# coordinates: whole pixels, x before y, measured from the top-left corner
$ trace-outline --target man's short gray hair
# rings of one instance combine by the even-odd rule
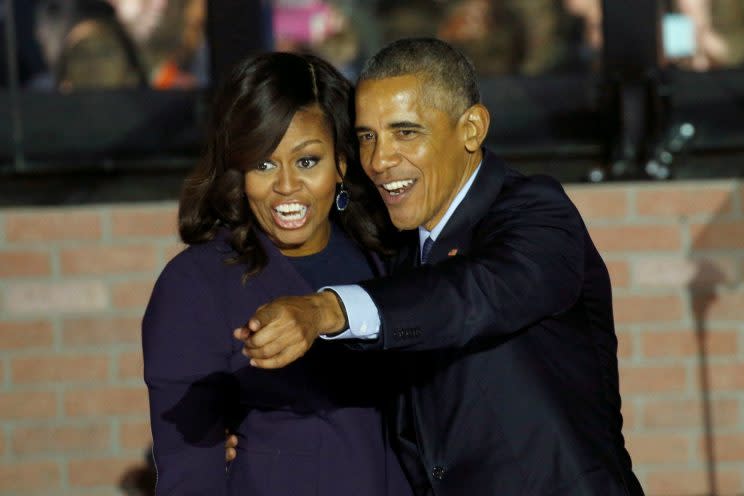
[[[426,97],[431,105],[447,113],[454,118],[458,118],[469,107],[480,102],[480,94],[473,64],[460,52],[445,42],[434,38],[405,38],[390,43],[365,63],[359,77],[359,81],[381,79],[409,75],[422,76]],[[437,90],[433,95],[427,88],[433,88]]]

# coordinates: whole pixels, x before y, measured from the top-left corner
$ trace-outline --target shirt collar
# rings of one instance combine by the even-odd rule
[[[422,226],[418,226],[419,236],[419,247],[421,252],[424,242],[430,236],[434,242],[441,233],[449,220],[466,195],[473,183],[476,176],[481,168],[482,160],[466,182],[451,203],[441,220],[437,223],[431,231],[429,231]]]

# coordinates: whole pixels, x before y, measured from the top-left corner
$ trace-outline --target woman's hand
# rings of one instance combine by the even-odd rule
[[[232,434],[226,428],[225,433],[225,444],[224,442],[225,450],[225,462],[231,462],[237,457],[236,448],[238,444],[238,439],[236,435]]]

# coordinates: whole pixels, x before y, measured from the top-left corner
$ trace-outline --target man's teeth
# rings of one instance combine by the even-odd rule
[[[288,220],[298,220],[304,218],[307,212],[307,207],[304,205],[295,203],[291,204],[281,204],[275,207],[275,211],[280,214],[283,219]]]
[[[399,195],[411,186],[415,182],[412,178],[407,180],[401,180],[395,181],[388,183],[382,184],[383,188],[392,195]]]

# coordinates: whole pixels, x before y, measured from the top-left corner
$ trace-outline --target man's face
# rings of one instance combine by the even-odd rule
[[[356,95],[356,127],[360,145],[360,157],[363,168],[380,192],[395,226],[400,229],[413,229],[421,225],[430,230],[441,219],[465,180],[466,156],[463,139],[456,120],[443,111],[429,105],[423,94],[422,80],[414,74],[396,77],[360,82]]]

